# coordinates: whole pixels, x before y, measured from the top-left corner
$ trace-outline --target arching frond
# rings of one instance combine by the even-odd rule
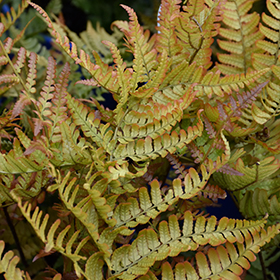
[[[115,81],[115,72],[112,67],[104,63],[96,51],[93,51],[93,53],[96,64],[92,63],[89,55],[82,50],[80,50],[80,54],[78,55],[76,43],[70,42],[67,36],[62,37],[55,27],[51,20],[45,11],[41,7],[31,2],[28,3],[32,6],[43,16],[47,23],[49,28],[52,30],[52,34],[56,39],[57,43],[64,49],[75,62],[85,68],[92,76],[96,81],[98,85],[103,87],[111,92],[117,93],[119,89],[119,85]]]
[[[242,255],[251,254],[259,251],[260,246],[262,246],[278,233],[280,227],[275,227],[269,228],[267,234],[263,229],[261,235],[257,234],[264,225],[262,221],[256,223],[252,222],[221,219],[216,226],[216,218],[213,216],[208,219],[200,216],[194,223],[192,214],[188,211],[185,215],[182,229],[181,230],[177,219],[174,215],[170,216],[168,221],[163,221],[159,224],[158,235],[154,230],[150,229],[143,230],[132,244],[118,249],[113,253],[111,261],[114,272],[113,277],[117,277],[120,279],[133,279],[138,275],[142,275],[146,273],[155,261],[164,259],[168,256],[177,256],[180,252],[184,252],[190,250],[195,250],[200,245],[204,245],[208,243],[214,246],[218,245],[217,252],[225,254],[226,260],[228,260],[227,254],[233,254],[235,246],[231,243],[237,242],[238,254],[235,254],[234,263],[240,258],[245,260]],[[198,261],[199,273],[204,277],[206,267],[199,263],[202,259]],[[223,262],[219,272],[226,271],[232,262],[228,262],[226,266]],[[189,267],[186,273],[193,273],[194,270]],[[204,254],[198,252],[197,257],[201,257],[205,258]],[[241,245],[244,241],[244,237],[246,246]],[[226,248],[220,245],[225,244]]]
[[[44,212],[40,211],[38,206],[35,210],[31,215],[31,206],[27,201],[23,206],[21,200],[14,195],[14,199],[18,202],[18,206],[21,211],[23,215],[31,225],[38,236],[45,244],[45,252],[48,252],[52,249],[54,249],[67,257],[73,261],[77,274],[79,275],[84,274],[78,263],[81,260],[87,259],[83,256],[79,255],[79,252],[89,239],[89,235],[80,241],[79,245],[75,249],[72,253],[72,245],[76,242],[79,235],[80,231],[75,231],[71,237],[66,237],[69,230],[71,226],[69,225],[59,232],[57,232],[61,221],[59,219],[54,222],[49,229],[46,235],[46,229],[49,218],[49,216],[47,213],[41,221]]]
[[[114,211],[113,217],[117,220],[115,227],[119,227],[123,225],[132,228],[136,227],[139,223],[144,224],[148,222],[151,218],[155,219],[161,212],[165,212],[170,205],[172,205],[180,199],[191,199],[199,192],[202,190],[210,176],[210,175],[202,165],[202,178],[200,178],[197,172],[192,167],[187,173],[183,180],[177,178],[173,182],[173,187],[168,190],[167,194],[163,197],[160,184],[157,180],[153,180],[150,184],[150,191],[145,187],[141,187],[138,192],[138,199],[132,197],[127,200],[127,202],[119,204]]]
[[[172,269],[171,265],[166,261],[162,266],[162,279],[167,280],[192,279],[214,279],[216,278],[225,280],[230,279],[239,280],[242,273],[243,269],[248,270],[250,266],[249,260],[252,263],[256,258],[255,254],[259,252],[260,248],[264,243],[268,243],[279,230],[279,227],[268,227],[267,231],[263,230],[259,235],[256,231],[252,237],[248,239],[244,245],[237,243],[236,246],[228,242],[223,246],[219,246],[215,249],[210,247],[206,254],[202,252],[197,253],[193,262],[185,261],[187,262],[180,262],[176,264],[175,268]],[[150,279],[154,279],[151,272],[149,273],[149,278],[141,277],[140,280]]]

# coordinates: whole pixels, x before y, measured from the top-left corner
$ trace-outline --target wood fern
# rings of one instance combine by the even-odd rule
[[[120,46],[119,41],[98,26],[96,32],[89,23],[87,30],[78,36],[53,15],[54,23],[44,10],[36,4],[23,0],[18,9],[1,16],[0,31],[0,95],[6,98],[15,97],[12,105],[4,109],[0,116],[0,205],[5,215],[0,214],[0,225],[8,224],[18,250],[20,258],[15,253],[6,232],[0,243],[0,271],[6,279],[28,279],[42,277],[55,280],[64,279],[139,279],[143,280],[216,279],[241,279],[241,273],[250,273],[251,262],[262,259],[262,253],[269,261],[262,263],[263,276],[269,270],[270,255],[279,245],[280,192],[279,187],[280,149],[279,108],[280,101],[279,34],[280,4],[274,1],[267,0],[267,12],[260,17],[254,10],[253,1],[171,0],[162,0],[158,16],[158,25],[154,34],[140,25],[136,12],[130,7],[122,5],[128,16],[128,21],[115,21],[111,26],[123,35],[124,45]],[[41,55],[19,46],[28,23],[14,39],[8,32],[28,4],[37,10],[50,30],[58,60],[51,56],[45,61]],[[241,213],[242,219],[209,215],[207,206],[217,206],[229,194]],[[24,259],[28,250],[22,245],[22,233],[15,231],[15,224],[22,226],[23,222],[29,226],[28,232],[41,247],[41,251],[36,247],[37,255]],[[117,104],[111,110],[99,102],[104,91],[112,95]],[[102,88],[95,99],[87,95],[91,88]],[[46,262],[49,255],[54,257],[55,265],[51,266]],[[25,267],[17,266],[20,260]],[[127,57],[124,50],[131,54]]]

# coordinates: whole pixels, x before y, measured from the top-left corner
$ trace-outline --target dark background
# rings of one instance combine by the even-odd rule
[[[134,9],[139,17],[141,23],[151,25],[155,24],[156,20],[157,11],[161,0],[102,0],[62,0],[62,13],[64,17],[66,25],[73,31],[77,32],[81,32],[85,30],[86,26],[87,20],[90,20],[95,27],[96,21],[100,22],[102,27],[106,28],[109,32],[111,23],[116,20],[128,20],[128,16],[126,12],[119,4],[123,4],[128,6]],[[45,8],[50,1],[48,0],[33,0],[33,2]]]

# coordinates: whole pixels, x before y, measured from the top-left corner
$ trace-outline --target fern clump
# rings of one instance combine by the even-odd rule
[[[9,96],[11,90],[18,93],[15,103],[0,115],[1,152],[0,157],[0,204],[15,238],[18,234],[12,230],[17,216],[20,225],[24,223],[35,240],[33,257],[26,258],[28,249],[21,248],[22,238],[16,240],[19,256],[12,251],[10,238],[6,237],[0,242],[0,271],[6,279],[37,279],[44,277],[51,279],[124,279],[175,279],[239,279],[246,270],[248,276],[256,274],[254,266],[250,271],[250,262],[260,261],[263,275],[274,275],[268,268],[279,242],[280,193],[279,188],[280,149],[279,110],[279,72],[278,57],[280,6],[276,1],[267,0],[268,14],[263,13],[262,18],[252,11],[252,0],[232,1],[193,0],[182,3],[178,0],[162,0],[156,33],[152,34],[141,26],[133,9],[122,5],[128,14],[130,21],[116,21],[112,25],[123,33],[124,46],[118,46],[120,37],[107,35],[100,28],[96,31],[89,25],[88,30],[79,37],[57,21],[52,21],[44,10],[33,2],[28,3],[39,12],[46,23],[56,44],[55,49],[62,48],[58,63],[52,55],[47,58],[45,70],[39,67],[41,55],[27,50],[23,46],[14,50],[18,37],[0,40],[1,94]],[[205,207],[216,205],[219,199],[225,199],[227,192],[231,195],[244,219],[217,218],[202,211]],[[27,6],[23,0],[17,13],[7,17],[7,23],[0,23],[1,36],[5,33]],[[85,95],[76,92],[73,82],[81,89],[100,87],[99,98],[78,99]],[[108,109],[99,103],[103,91],[109,92],[117,103],[114,109]],[[51,267],[45,262],[48,255],[59,256],[55,266]],[[88,39],[87,34],[105,39],[102,46]],[[217,63],[213,63],[212,46],[217,41]],[[76,80],[77,65],[82,68],[84,79]],[[132,54],[132,61],[125,60],[124,50]],[[20,258],[25,268],[18,265]],[[4,252],[5,243],[10,250]],[[56,264],[63,261],[63,268]]]

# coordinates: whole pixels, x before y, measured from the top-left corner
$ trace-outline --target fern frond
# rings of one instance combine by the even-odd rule
[[[91,158],[89,152],[85,149],[82,148],[80,144],[84,143],[86,139],[82,138],[79,139],[80,143],[78,143],[79,133],[79,132],[75,127],[75,125],[71,124],[70,126],[66,123],[68,122],[64,122],[59,125],[61,135],[62,145],[62,153],[59,155],[63,157],[63,164],[69,164],[73,165],[78,163],[86,165],[91,163]]]
[[[31,225],[38,236],[45,244],[45,252],[49,252],[50,250],[54,249],[67,257],[73,261],[76,272],[78,276],[84,273],[80,267],[78,261],[87,259],[83,256],[79,255],[79,252],[89,239],[90,237],[88,236],[81,240],[74,252],[72,252],[72,247],[75,241],[77,241],[80,231],[75,231],[70,238],[65,238],[65,237],[70,229],[70,225],[66,226],[63,230],[58,233],[55,239],[55,236],[61,221],[58,219],[53,223],[48,231],[48,233],[46,236],[45,232],[49,217],[48,213],[44,216],[43,220],[41,220],[43,213],[37,206],[34,211],[31,215],[31,205],[27,201],[23,206],[21,201],[22,200],[13,194],[13,198],[18,202],[18,206],[21,211],[23,215]]]
[[[14,67],[16,71],[16,72],[20,73],[21,69],[24,65],[26,58],[27,51],[22,47],[21,47],[18,52],[17,55],[17,60],[15,64],[14,63]],[[34,63],[32,63],[33,65],[33,69],[34,67]],[[33,55],[34,57],[34,54]]]
[[[157,136],[153,140],[150,135],[143,139],[131,141],[126,144],[121,143],[117,145],[115,150],[113,152],[113,159],[118,160],[127,156],[136,161],[144,160],[150,157],[154,159],[160,155],[164,157],[169,153],[173,154],[176,149],[176,147],[181,148],[195,139],[196,137],[201,136],[202,130],[202,123],[200,117],[201,110],[199,110],[198,115],[198,123],[192,127],[190,125],[187,129],[187,134],[185,130],[180,130],[180,135],[176,131],[172,131],[171,134],[167,133]],[[155,123],[157,124],[156,128],[159,129],[159,124]],[[144,129],[145,132],[149,129]],[[171,119],[173,117],[170,115]],[[153,125],[151,128],[155,127]]]
[[[180,121],[182,113],[181,106],[180,102],[176,101],[173,103],[175,104],[169,103],[166,105],[159,104],[154,102],[150,102],[144,105],[142,104],[137,105],[134,110],[129,111],[124,117],[123,120],[126,125],[124,126],[123,131],[124,136],[130,135],[134,137],[139,134],[141,128],[147,128],[152,125],[156,125],[156,121],[159,122],[162,118],[167,120],[171,118],[175,115],[174,119]]]
[[[137,137],[138,138],[150,137],[153,139],[161,135],[165,132],[169,132],[181,119],[183,115],[183,111],[184,107],[188,105],[194,98],[194,94],[191,94],[189,89],[186,94],[188,99],[184,102],[181,100],[175,100],[173,104],[169,103],[166,105],[158,104],[154,102],[150,102],[145,105],[140,105],[136,108],[125,115],[123,119],[126,124],[118,134],[118,138],[121,143],[126,143],[131,141]]]
[[[254,88],[250,91],[249,91],[242,95],[238,94],[237,95],[238,100],[239,104],[238,104],[241,109],[247,108],[250,104],[252,104],[255,99],[256,101],[256,97],[265,86],[267,85],[268,81],[264,82],[265,83],[260,84]],[[234,110],[238,108],[236,107],[235,109],[234,106],[233,99],[231,99],[231,103]]]
[[[146,173],[147,169],[147,165],[142,168],[135,167],[136,170],[137,168],[136,172],[131,172],[129,169],[130,165],[126,162],[124,162],[121,166],[117,163],[113,166],[109,166],[108,169],[109,172],[105,175],[103,176],[111,180],[116,180],[122,178],[132,179],[137,178],[142,176]],[[115,192],[114,188],[112,191]]]
[[[28,95],[24,94],[20,94],[20,98],[19,99],[16,103],[13,109],[12,116],[12,118],[15,118],[20,115],[23,111],[23,110],[26,106],[31,104],[31,101]]]
[[[249,117],[250,122],[246,120],[243,120],[243,118],[237,118],[239,119],[237,120],[242,122],[240,124],[229,122],[228,121],[225,127],[229,132],[230,130],[230,135],[234,137],[242,137],[248,135],[256,130],[255,126],[248,127],[252,122],[252,118],[251,114],[247,116]],[[213,121],[215,124],[215,122],[219,123],[220,119],[219,118],[219,114],[221,117],[221,115],[226,114],[223,108],[219,107],[215,106],[212,107],[210,104],[206,104],[205,109],[205,113],[209,120],[211,120],[211,124],[213,125]],[[239,109],[233,112],[237,115],[241,113]],[[230,106],[232,105],[233,101],[231,101]],[[219,106],[222,104],[218,102]]]
[[[247,218],[252,219],[257,219],[266,215],[268,215],[268,220],[273,221],[280,216],[280,203],[276,195],[269,196],[269,194],[267,190],[259,188],[254,188],[254,190],[248,190],[240,200],[240,210],[243,215]]]
[[[252,185],[263,180],[277,171],[280,165],[279,161],[272,157],[267,157],[267,158],[254,165],[250,167],[245,165],[241,158],[238,159],[234,167],[234,169],[244,175],[242,176],[238,176],[221,173],[216,173],[212,175],[214,179],[221,187],[225,187],[230,190],[237,190],[245,188],[247,186]]]
[[[3,47],[2,46],[3,45],[1,41],[1,53],[2,55],[2,51],[4,51],[8,54],[10,54],[14,42],[13,41],[10,37],[7,37],[4,42],[5,43]],[[0,26],[2,26],[1,23]]]
[[[277,83],[270,82],[266,88],[266,90],[263,90],[261,96],[260,96],[262,104],[263,110],[269,114],[271,116],[275,116],[279,115],[280,111],[280,101],[275,93],[277,92],[279,85],[275,84]],[[271,68],[273,69],[272,70],[275,74],[278,79],[280,78],[280,68],[277,68],[276,70],[276,66]]]
[[[31,204],[30,204],[26,202],[23,206],[20,199],[14,195],[14,198],[18,203],[20,209],[25,218],[32,224],[36,233],[44,243],[47,243],[48,241],[47,237],[45,235],[45,230],[48,222],[49,216],[47,213],[41,222],[41,218],[43,214],[42,210],[39,213],[39,206],[38,208],[37,206],[31,217]],[[53,226],[49,233],[49,236],[53,235],[55,231],[59,225],[60,221],[58,219],[57,221]],[[52,249],[52,247],[48,246],[49,248],[46,250],[48,251]],[[53,243],[53,240],[49,239],[49,241]]]
[[[208,135],[209,135],[209,138],[215,138],[216,134],[216,132],[213,126],[207,117],[208,116],[204,116],[203,120],[204,118],[205,130],[206,130]]]
[[[129,157],[135,161],[141,161],[145,160],[149,158],[156,159],[159,155],[165,157],[169,153],[173,153],[176,151],[176,147],[181,148],[186,144],[190,143],[193,140],[201,133],[198,127],[190,128],[188,134],[183,130],[180,131],[180,134],[174,131],[170,134],[166,133],[153,139],[149,136],[144,139],[137,140],[126,144],[119,144],[116,148],[113,153],[113,160],[122,161],[125,157]]]
[[[150,79],[151,70],[155,64],[156,56],[156,52],[154,48],[153,50],[155,40],[153,38],[149,39],[150,33],[147,29],[144,33],[143,28],[144,27],[140,27],[137,17],[135,13],[132,9],[124,5],[120,5],[128,12],[130,21],[128,23],[124,22],[117,21],[112,24],[116,26],[125,34],[126,40],[126,46],[133,55],[134,56],[133,65],[133,73],[130,82],[131,92],[132,96],[137,87],[138,87],[138,83],[145,82]]]
[[[162,1],[160,13],[158,19],[158,24],[157,28],[158,32],[156,40],[156,48],[158,52],[162,52],[163,50],[167,50],[168,57],[169,57],[173,60],[172,64],[176,64],[178,60],[183,57],[187,58],[188,54],[186,52],[183,56],[181,52],[182,48],[178,42],[176,31],[175,33],[177,23],[180,16],[180,1],[176,0],[170,1]]]
[[[29,70],[28,75],[26,81],[26,88],[28,91],[28,93],[32,93],[33,95],[36,91],[36,88],[33,86],[37,83],[35,81],[37,70],[36,71],[37,56],[35,53],[31,52],[29,58],[28,68]]]
[[[22,0],[20,4],[18,6],[17,11],[17,13],[13,7],[10,8],[10,12],[8,12],[4,15],[2,12],[0,15],[0,20],[4,27],[4,31],[3,32],[9,29],[9,27],[15,23],[15,22],[25,10],[28,6],[28,1],[24,0]]]
[[[119,204],[114,211],[114,216],[117,221],[116,228],[124,225],[128,227],[136,227],[139,223],[142,224],[147,223],[151,218],[155,219],[161,212],[165,212],[169,206],[174,204],[179,199],[191,199],[203,189],[210,177],[211,173],[208,173],[202,164],[201,169],[202,174],[201,179],[195,169],[191,168],[185,173],[187,173],[182,180],[178,178],[174,180],[172,188],[170,188],[165,196],[162,195],[162,188],[157,179],[154,179],[150,184],[150,190],[146,187],[141,187],[138,192],[138,199],[132,197],[128,198],[127,202]]]
[[[218,199],[224,199],[228,196],[227,195],[226,191],[225,191],[216,185],[207,184],[204,188],[199,194],[198,192],[198,197],[203,196],[203,197],[211,199],[213,202],[217,203],[218,201]]]
[[[87,79],[85,80],[81,80],[76,82],[76,84],[81,84],[89,86],[98,86],[98,83],[93,79]]]
[[[36,80],[36,75],[37,71],[36,69],[37,55],[34,53],[30,53],[28,65],[28,72],[27,77],[25,83],[23,80],[19,75],[20,70],[23,66],[23,62],[24,62],[26,55],[26,53],[22,48],[20,52],[19,51],[17,62],[13,65],[9,58],[9,60],[8,60],[11,65],[13,69],[14,73],[21,84],[22,84],[23,88],[22,92],[23,92],[20,96],[19,100],[16,103],[13,109],[13,112],[12,117],[14,118],[22,113],[23,110],[25,106],[30,104],[32,99],[31,95],[29,94],[33,94],[37,91],[36,90],[34,86],[36,83],[35,78]]]
[[[172,166],[175,171],[175,174],[181,174],[177,177],[180,179],[183,179],[187,174],[188,173],[186,169],[187,169],[186,166],[185,166],[180,162],[178,158],[173,155],[169,154],[166,157]]]
[[[261,33],[268,40],[264,40],[264,39],[256,41],[256,46],[262,50],[262,53],[252,53],[252,59],[253,65],[255,69],[259,69],[265,67],[270,67],[273,65],[279,68],[279,63],[278,59],[279,51],[278,45],[279,37],[279,28],[278,24],[279,16],[279,11],[280,7],[277,3],[270,0],[267,0],[266,3],[268,9],[271,14],[271,17],[265,13],[262,14],[262,20],[265,25],[261,23],[259,29]],[[276,81],[274,81],[273,73],[270,73],[272,83]]]
[[[267,73],[271,69],[267,68],[263,68],[258,71],[252,71],[246,74],[242,73],[238,74],[233,74],[220,77],[221,71],[219,70],[215,73],[209,72],[204,76],[201,72],[201,77],[197,78],[196,77],[198,85],[193,88],[198,91],[197,95],[202,96],[205,94],[210,97],[214,94],[218,96],[223,97],[225,93],[230,95],[234,91],[238,92],[240,88],[245,88],[243,87],[248,86]]]
[[[55,106],[51,107],[52,111],[54,114],[52,118],[53,122],[53,124],[54,128],[57,124],[66,120],[67,116],[65,116],[64,112],[67,111],[66,104],[67,89],[68,83],[68,78],[70,74],[70,64],[66,63],[61,73],[60,73],[58,82],[55,86],[54,91],[54,97],[52,101],[54,105]],[[52,137],[52,134],[49,136]]]
[[[37,125],[34,132],[35,136],[37,136],[44,125],[48,124],[48,122],[43,120],[47,120],[48,118],[52,113],[50,110],[51,104],[49,100],[53,99],[54,95],[55,85],[54,86],[55,81],[56,69],[55,64],[56,64],[55,60],[51,57],[49,57],[48,60],[47,74],[45,82],[41,92],[40,93],[41,96],[36,103],[39,111],[36,113],[40,115],[40,119],[35,119],[33,120],[37,122]]]
[[[259,23],[259,16],[256,12],[249,14],[248,12],[254,3],[251,1],[241,1],[239,2],[234,0],[232,1],[228,1],[223,4],[223,22],[228,28],[219,28],[219,35],[226,39],[219,39],[218,42],[220,48],[230,53],[228,54],[218,54],[218,58],[220,62],[216,67],[224,74],[232,74],[243,73],[247,74],[252,66],[252,62],[251,57],[252,53],[258,53],[260,52],[258,47],[254,46],[254,41],[262,39],[264,37],[258,29],[257,27]]]
[[[26,198],[28,199],[33,198],[37,196],[41,193],[43,187],[47,185],[49,179],[47,176],[46,172],[42,171],[44,172],[28,173],[23,173],[19,175],[15,181],[15,179],[10,182],[10,184],[8,184],[8,179],[4,180],[7,187],[14,185],[13,190],[16,194],[22,198]]]
[[[102,173],[96,173],[89,179],[89,183],[84,184],[84,189],[86,189],[89,195],[77,203],[77,195],[79,191],[79,186],[75,184],[77,178],[74,178],[67,184],[70,175],[70,171],[59,185],[58,189],[62,200],[65,205],[85,227],[96,245],[103,254],[105,258],[109,258],[113,251],[112,247],[115,239],[120,232],[124,234],[125,227],[122,226],[114,229],[112,226],[116,225],[116,221],[112,215],[113,213],[110,206],[104,197],[100,196],[107,187],[107,179],[101,179],[91,186],[91,182]],[[99,233],[98,225],[100,217],[110,226]],[[113,199],[115,200],[117,196],[113,194]],[[109,196],[107,200],[110,200]]]
[[[217,170],[217,172],[221,172],[225,174],[233,175],[238,176],[243,176],[244,174],[234,169],[230,166],[227,164],[224,165],[220,168]]]
[[[19,256],[14,256],[14,255],[13,251],[8,251],[2,258],[2,254],[4,250],[5,243],[1,239],[0,244],[0,274],[4,273],[3,277],[4,276],[6,280],[31,280],[31,279],[28,274],[24,275],[24,272],[20,270],[20,269],[16,267],[20,260]]]
[[[262,280],[263,276],[261,266],[262,268],[261,261],[261,257],[262,259],[262,263],[266,270],[266,274],[272,279],[276,280],[276,273],[275,273],[270,269],[271,263],[272,263],[276,262],[274,261],[279,258],[279,253],[277,250],[277,246],[273,246],[278,236],[277,234],[273,240],[262,248],[261,252],[257,256],[257,260],[252,263],[251,262],[251,267],[248,272],[247,270],[247,275],[249,275],[257,280]]]
[[[253,54],[252,57],[254,67],[257,69],[264,67],[265,65],[271,68],[272,71],[265,75],[268,80],[270,81],[265,91],[262,92],[260,99],[262,104],[260,104],[254,108],[257,109],[259,115],[264,117],[260,118],[264,123],[268,116],[274,116],[279,114],[280,101],[279,96],[275,94],[278,89],[279,85],[280,75],[280,69],[278,57],[278,50],[277,46],[278,38],[271,38],[269,28],[265,27],[261,25],[260,29],[262,33],[266,36],[268,40],[272,39],[274,43],[270,43],[269,41],[262,40],[257,42],[257,46],[261,48],[266,54]],[[275,19],[264,14],[263,15],[263,21],[272,28],[276,28],[276,32],[273,29],[274,35],[279,34],[279,28],[275,26]],[[277,11],[279,12],[280,8],[278,5],[274,4],[273,5],[271,1],[267,1],[267,5],[273,14],[277,15]],[[264,46],[267,45],[272,48],[268,49]]]
[[[70,111],[76,126],[81,127],[82,130],[85,136],[91,139],[92,142],[97,144],[99,147],[103,147],[108,153],[111,153],[110,141],[113,137],[112,133],[112,129],[110,129],[110,125],[107,123],[106,125],[102,124],[100,118],[97,117],[94,111],[89,112],[89,108],[73,98],[69,95],[67,95],[67,105]]]
[[[188,145],[189,149],[190,150],[195,163],[203,163],[207,168],[210,173],[214,172],[221,168],[230,161],[231,154],[230,147],[229,143],[222,130],[220,130],[220,135],[215,138],[209,140],[209,137],[205,130],[202,135],[203,136],[198,138]]]
[[[20,82],[19,78],[16,75],[12,74],[4,74],[0,76],[0,96],[4,94],[6,92],[11,88]]]
[[[38,139],[37,141],[33,141],[20,130],[16,128],[15,130],[18,138],[20,142],[23,146],[26,149],[24,153],[23,152],[18,142],[19,141],[15,141],[14,146],[14,151],[21,151],[19,154],[19,152],[14,156],[21,157],[26,156],[25,159],[29,159],[29,160],[34,162],[34,164],[44,165],[45,164],[47,159],[46,155],[50,155],[47,150],[46,147],[46,139]],[[41,148],[37,146],[40,144]]]
[[[97,220],[96,212],[91,203],[90,203],[88,198],[81,200],[75,207],[74,204],[76,200],[76,196],[79,190],[79,186],[77,184],[72,192],[72,189],[75,184],[76,178],[74,178],[68,183],[70,175],[70,171],[63,179],[58,186],[59,193],[62,200],[65,205],[75,216],[77,218],[84,224],[88,231],[91,237],[95,242],[98,240],[99,236],[96,226],[92,223],[91,219]]]
[[[85,275],[87,279],[97,279],[95,280],[103,279],[103,275],[102,271],[104,263],[102,253],[98,252],[91,255],[89,259],[87,260],[86,265],[85,271]]]
[[[149,221],[150,218],[154,218],[167,209],[169,205],[173,203],[177,200],[174,196],[172,191],[169,191],[167,195],[163,198],[160,192],[160,186],[158,180],[153,180],[150,184],[151,188],[150,195],[148,192],[146,187],[139,188],[139,203],[136,198],[130,197],[126,203],[122,203],[118,205],[114,211],[114,215],[113,216],[117,221],[116,227],[119,227],[123,225],[132,228],[136,227],[139,223],[144,224]]]
[[[89,72],[99,85],[110,92],[118,94],[119,88],[119,84],[115,82],[115,77],[116,73],[113,69],[113,67],[109,66],[105,63],[102,60],[96,51],[93,51],[93,54],[96,64],[92,63],[89,55],[82,50],[80,50],[80,56],[77,52],[77,47],[75,43],[69,41],[68,37],[64,36],[64,37],[58,32],[51,20],[45,11],[39,6],[31,2],[27,2],[32,6],[43,16],[47,23],[49,28],[52,30],[52,34],[56,39],[56,41],[73,60],[78,64],[85,68]]]
[[[222,1],[206,1],[200,0],[198,1],[188,1],[186,5],[183,5],[183,10],[180,14],[180,17],[177,19],[176,34],[178,36],[179,46],[183,48],[182,53],[187,55],[187,60],[191,65],[195,60],[198,66],[203,66],[204,69],[208,69],[211,65],[211,54],[212,52],[210,47],[212,43],[213,37],[217,34],[217,30],[219,30],[220,12],[220,6],[222,5]]]
[[[189,261],[177,263],[173,270],[169,263],[165,262],[162,267],[162,279],[167,280],[192,279],[224,279],[222,280],[230,279],[239,280],[244,268],[247,271],[250,267],[250,262],[256,261],[256,254],[260,251],[260,247],[269,242],[279,231],[279,227],[268,227],[267,231],[263,230],[259,233],[255,232],[252,237],[247,240],[244,245],[240,244],[234,245],[228,242],[223,246],[219,246],[215,249],[211,247],[206,254],[202,252],[197,253],[194,260],[195,265]]]
[[[12,151],[10,151],[9,154],[5,155],[1,153],[0,154],[0,173],[13,174],[26,173],[33,172],[37,172],[43,170],[43,166],[25,157],[17,158],[16,159]]]
[[[28,73],[26,78],[21,75],[22,69],[25,64],[27,51],[23,48],[19,49],[15,62],[12,62],[9,56],[12,47],[14,42],[9,36],[6,40],[5,46],[2,45],[4,44],[0,41],[1,48],[4,54],[1,58],[2,58],[2,64],[8,64],[9,62],[13,74],[4,74],[0,76],[0,84],[5,83],[9,84],[1,89],[2,93],[13,86],[17,83],[21,83],[23,88],[21,93],[20,98],[17,102],[13,110],[13,117],[15,117],[21,113],[26,104],[30,104],[32,99],[32,95],[36,92],[35,86],[36,82],[36,75],[37,71],[36,69],[37,59],[37,55],[32,52],[29,55],[29,59],[27,67],[28,69]]]
[[[126,104],[130,90],[130,87],[131,73],[128,68],[126,70],[126,65],[121,57],[120,53],[116,46],[112,43],[108,41],[105,41],[104,44],[110,47],[111,52],[113,56],[116,70],[116,77],[115,77],[119,85],[119,93],[118,102],[119,100],[117,107],[114,111],[118,112],[119,108],[124,106]]]
[[[115,147],[115,139],[112,139],[113,135],[111,130],[108,125],[100,124],[100,120],[96,117],[94,112],[88,114],[88,110],[84,105],[80,104],[69,97],[68,100],[68,106],[72,113],[76,125],[81,126],[81,128],[87,137],[91,137],[93,141],[105,149],[109,154],[113,154],[111,160],[121,160],[127,157],[129,157],[134,160],[143,160],[149,157],[156,158],[159,154],[165,156],[169,150],[169,152],[174,152],[177,146],[179,147],[191,141],[201,134],[202,128],[202,123],[198,113],[198,124],[192,127],[188,127],[187,132],[181,130],[180,134],[174,131],[170,135],[166,132],[163,136],[157,134],[163,132],[163,128],[169,130],[180,118],[176,117],[174,121],[172,115],[168,113],[166,109],[170,110],[172,107],[170,103],[167,107],[161,106],[161,111],[169,118],[162,118],[162,123],[156,122],[150,125],[149,124],[140,131],[141,134],[146,133],[138,136],[146,138],[134,141],[130,140],[140,133],[136,130],[137,126],[129,127],[128,126],[124,128],[124,136],[129,135],[129,138],[123,139],[119,138],[121,143]],[[182,103],[185,107],[188,101],[184,102],[176,102],[180,114]],[[189,91],[185,94],[192,100],[193,96],[189,97]],[[147,117],[151,118],[152,114],[148,112]],[[151,139],[152,135],[156,139]],[[143,118],[139,121],[143,122]],[[128,139],[130,142],[126,143]],[[160,119],[160,114],[158,114]]]
[[[159,87],[163,82],[167,73],[168,73],[170,66],[170,59],[167,55],[167,51],[163,51],[162,53],[158,55],[158,58],[156,70],[151,72],[149,75],[150,79],[142,86],[136,91],[135,91],[133,95],[139,98],[148,98],[153,96],[157,91]]]
[[[102,218],[108,225],[113,226],[116,224],[116,220],[111,216],[113,216],[113,212],[111,207],[108,203],[105,198],[101,196],[103,192],[99,189],[103,189],[107,188],[107,181],[106,179],[102,179],[94,184],[91,188],[87,186],[86,189],[88,192],[92,202],[95,206],[97,211]]]
[[[175,215],[170,216],[168,222],[164,221],[160,222],[158,235],[153,229],[146,229],[140,232],[137,238],[131,245],[125,246],[115,250],[111,258],[112,268],[114,272],[112,276],[119,277],[119,279],[134,279],[137,275],[141,275],[145,274],[155,261],[164,259],[168,256],[175,256],[182,252],[192,250],[196,250],[199,245],[204,245],[208,243],[219,248],[226,248],[218,245],[225,243],[229,251],[235,246],[230,243],[238,242],[243,243],[245,237],[247,248],[242,250],[243,245],[236,244],[242,256],[247,250],[258,251],[260,246],[269,241],[279,231],[279,227],[275,227],[269,228],[267,233],[263,230],[264,224],[264,220],[256,222],[241,221],[230,220],[226,218],[221,219],[216,225],[216,218],[213,216],[207,219],[204,216],[198,217],[195,222],[192,213],[186,212],[182,229],[181,230],[177,219]],[[262,229],[262,236],[257,235]]]
[[[236,133],[249,134],[254,128],[256,131],[255,120],[258,124],[258,122],[266,121],[272,117],[265,113],[258,116],[258,112],[256,108],[255,110],[256,105],[254,102],[260,94],[264,87],[267,85],[268,81],[267,81],[258,85],[250,91],[245,92],[241,93],[236,93],[236,97],[230,96],[228,104],[224,104],[217,100],[217,108],[207,104],[205,112],[209,120],[212,120],[218,123],[218,127],[222,127],[232,135],[236,135]],[[219,118],[216,116],[219,115]]]

